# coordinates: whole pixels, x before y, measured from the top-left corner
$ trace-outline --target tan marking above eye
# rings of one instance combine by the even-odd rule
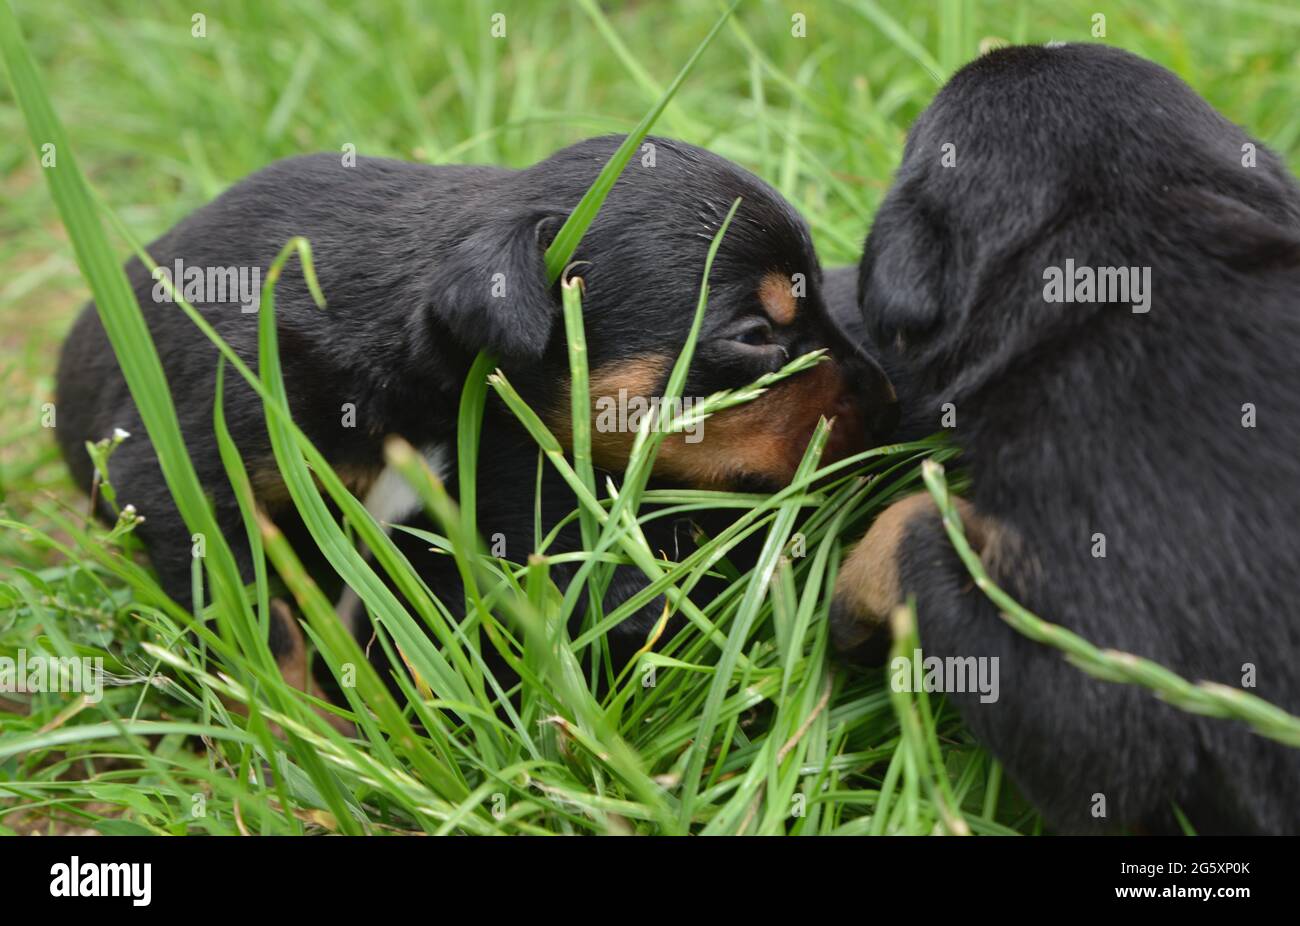
[[[758,289],[759,299],[771,320],[778,325],[789,325],[795,320],[798,310],[798,304],[794,291],[794,283],[788,275],[774,271],[770,271],[763,276]]]

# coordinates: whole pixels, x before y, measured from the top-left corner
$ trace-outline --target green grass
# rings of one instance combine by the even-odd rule
[[[538,465],[564,468],[589,552],[569,595],[547,578],[556,555],[511,564],[480,555],[471,486],[458,486],[459,509],[401,445],[389,448],[441,521],[430,543],[454,554],[471,591],[468,618],[458,623],[414,582],[399,555],[331,473],[313,482],[314,452],[287,420],[269,339],[261,383],[281,471],[322,548],[371,608],[383,647],[398,648],[417,674],[400,700],[389,697],[275,531],[249,517],[249,529],[296,592],[321,659],[358,677],[347,691],[358,735],[343,738],[276,675],[258,641],[267,603],[235,589],[220,541],[209,543],[213,629],[191,638],[187,609],[165,600],[129,543],[129,522],[111,531],[87,521],[43,422],[58,341],[89,289],[116,294],[121,345],[163,430],[170,405],[110,267],[233,181],[280,156],[353,144],[359,152],[428,161],[526,165],[585,135],[634,129],[658,102],[724,9],[724,3],[541,3],[219,3],[208,8],[207,38],[191,37],[192,3],[58,3],[17,2],[14,9],[68,140],[59,144],[60,165],[78,164],[113,218],[97,246],[87,191],[63,168],[52,199],[9,84],[0,85],[0,191],[0,492],[0,656],[25,651],[102,655],[117,681],[96,705],[52,695],[0,696],[0,830],[133,832],[798,833],[1034,832],[1041,826],[943,702],[889,691],[880,673],[851,673],[826,660],[825,607],[840,551],[894,495],[920,486],[919,459],[947,454],[926,443],[865,457],[813,489],[816,441],[794,486],[770,498],[643,489],[656,435],[645,434],[617,499],[595,483],[581,446],[567,459],[528,409],[516,407],[539,441]],[[791,5],[745,0],[663,109],[654,130],[708,146],[770,180],[809,217],[824,264],[852,262],[900,153],[905,130],[946,76],[990,40],[1088,39],[1095,3],[917,3],[829,0],[801,3],[807,38],[791,36]],[[1107,12],[1107,40],[1171,66],[1224,112],[1300,165],[1300,124],[1293,116],[1300,14],[1280,4],[1155,2]],[[598,691],[580,661],[587,652],[601,673],[604,631],[645,598],[598,616],[571,641],[562,630],[580,587],[603,588],[614,562],[634,562],[686,617],[688,628]],[[735,508],[737,525],[679,564],[648,548],[636,520],[649,501],[683,513],[711,505]],[[761,562],[717,601],[693,601],[689,592],[706,569],[729,570],[725,548],[751,533],[762,539]],[[518,406],[504,378],[472,377],[461,407],[462,460],[473,461],[478,412],[490,391]],[[509,709],[481,657],[486,648],[506,649],[523,681]],[[207,517],[177,446],[168,447],[175,485],[196,525]],[[349,512],[349,529],[376,550],[372,566],[325,511],[321,490]],[[570,341],[580,338],[579,289],[565,290]],[[388,593],[376,570],[397,576],[410,608]],[[218,694],[252,704],[249,719],[231,715]],[[236,454],[222,454],[235,486],[244,486]],[[506,38],[491,38],[491,15],[506,12]],[[274,301],[262,300],[267,335]]]

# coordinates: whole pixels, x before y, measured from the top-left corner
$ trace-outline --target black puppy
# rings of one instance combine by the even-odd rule
[[[516,388],[561,437],[569,432],[568,363],[557,287],[546,285],[543,251],[622,140],[606,136],[577,144],[526,170],[455,166],[434,167],[379,159],[313,155],[279,162],[237,184],[152,244],[148,251],[190,301],[251,366],[256,363],[256,287],[285,241],[298,234],[309,238],[328,309],[315,307],[298,272],[286,272],[276,290],[277,324],[287,390],[296,422],[358,494],[365,493],[382,470],[382,443],[388,435],[402,435],[449,475],[459,394],[476,352],[491,350]],[[694,313],[706,251],[734,199],[744,199],[713,264],[710,304],[686,389],[688,397],[741,386],[811,349],[828,348],[832,359],[783,382],[754,402],[708,420],[699,441],[680,434],[665,441],[655,474],[670,483],[695,486],[773,486],[788,481],[820,416],[838,416],[827,455],[840,457],[892,427],[894,395],[883,373],[829,321],[819,289],[820,273],[805,224],[776,191],[724,159],[684,143],[651,138],[624,172],[579,247],[593,399],[632,400],[660,395]],[[122,428],[134,434],[113,456],[111,477],[119,497],[147,517],[138,529],[166,591],[181,601],[189,595],[191,545],[93,306],[83,312],[65,343],[58,374],[59,439],[76,480],[88,488],[94,475],[82,445]],[[216,451],[212,425],[216,352],[137,259],[125,267],[163,360],[188,448],[247,582],[254,575],[237,506]],[[531,548],[536,451],[505,407],[492,404],[486,412],[480,518],[485,533],[504,533],[509,558],[522,562]],[[260,503],[278,523],[293,522],[294,514],[271,454],[260,400],[241,379],[227,376],[225,413]],[[595,422],[594,453],[598,465],[619,473],[634,434]],[[278,656],[294,648],[290,627],[270,641]],[[389,499],[385,515],[405,516]]]
[[[972,482],[961,516],[992,577],[1030,609],[1099,645],[1148,657],[1189,678],[1244,688],[1294,713],[1300,711],[1300,491],[1300,189],[1277,157],[1221,116],[1169,71],[1120,50],[1087,45],[1010,48],[980,58],[957,73],[911,130],[898,176],[875,220],[860,267],[860,304],[874,343],[908,372],[900,400],[923,409],[929,432],[950,424]],[[956,556],[927,495],[888,508],[844,565],[833,620],[837,641],[846,648],[863,643],[895,605],[915,594],[920,636],[927,655],[1000,659],[1000,697],[987,704],[973,691],[950,696],[970,726],[1051,822],[1066,830],[1174,829],[1176,804],[1202,833],[1300,833],[1300,752],[1254,734],[1239,722],[1188,715],[1135,686],[1097,681],[1004,624]]]

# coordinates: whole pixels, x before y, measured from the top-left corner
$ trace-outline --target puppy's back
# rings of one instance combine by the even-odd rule
[[[315,308],[293,258],[276,289],[276,312],[282,339],[287,341],[286,374],[294,376],[292,347],[310,348],[317,357],[332,361],[334,369],[315,369],[315,377],[336,376],[374,359],[351,352],[365,330],[374,331],[395,313],[414,314],[428,298],[427,282],[411,271],[413,240],[434,253],[441,243],[417,232],[425,226],[447,228],[442,219],[462,213],[468,227],[476,194],[489,189],[507,195],[502,180],[514,172],[493,167],[431,166],[363,156],[347,163],[339,154],[321,153],[280,160],[238,182],[146,247],[154,262],[174,278],[176,267],[242,271],[258,291],[273,258],[292,237],[305,236],[311,244],[315,266],[331,306],[326,312]],[[79,486],[89,487],[93,471],[83,443],[109,437],[117,427],[129,431],[138,444],[147,438],[93,301],[80,312],[62,346],[56,378],[59,444]],[[216,351],[137,258],[130,258],[124,268],[166,372],[184,431],[210,426]],[[234,301],[190,298],[195,307],[245,361],[256,366],[257,313]],[[226,377],[240,410],[253,414],[251,392],[235,377]],[[172,279],[179,294],[185,295],[184,278]]]

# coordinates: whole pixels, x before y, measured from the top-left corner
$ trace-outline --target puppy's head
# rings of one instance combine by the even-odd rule
[[[821,292],[822,276],[805,223],[775,190],[739,167],[698,147],[650,137],[622,173],[575,253],[573,275],[583,278],[583,303],[593,410],[593,453],[599,465],[616,471],[624,466],[642,416],[654,409],[687,336],[696,310],[707,252],[734,200],[742,200],[711,267],[708,304],[683,395],[690,401],[747,385],[804,353],[824,348],[828,359],[775,385],[755,401],[715,414],[685,433],[667,437],[656,461],[656,475],[697,487],[773,486],[789,481],[821,416],[835,419],[824,463],[874,445],[889,437],[897,417],[896,398],[884,372],[830,318]],[[528,284],[532,290],[507,307],[521,334],[504,345],[503,368],[562,439],[569,433],[568,362],[557,287],[546,288],[538,269]],[[538,260],[563,221],[623,140],[618,136],[581,142],[516,175],[518,208],[536,237],[529,260]]]
[[[914,125],[894,184],[876,216],[859,270],[859,299],[873,341],[883,350],[886,369],[899,357],[911,368],[918,402],[944,395],[955,400],[1045,342],[1068,343],[1102,312],[1130,313],[1130,305],[1054,303],[1044,297],[1044,272],[1069,260],[1092,267],[1160,266],[1222,258],[1222,242],[1285,238],[1300,225],[1300,192],[1279,159],[1219,114],[1172,73],[1132,54],[1102,45],[1006,48],[983,56],[956,73]]]

